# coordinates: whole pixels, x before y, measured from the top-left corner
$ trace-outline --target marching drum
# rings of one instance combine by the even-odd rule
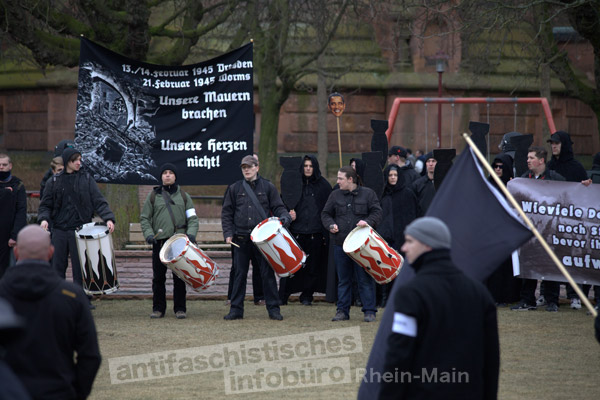
[[[82,271],[84,291],[88,294],[106,294],[111,293],[117,290],[119,286],[117,278],[117,273],[112,238],[109,233],[109,229],[105,223],[97,222],[91,222],[84,225],[75,231],[78,253]]]
[[[277,217],[272,217],[266,219],[257,225],[251,233],[251,239],[266,259],[275,272],[280,277],[287,277],[292,276],[303,266],[307,256],[306,255],[286,228],[282,226],[281,222]]]
[[[369,226],[364,227],[357,227],[350,232],[343,243],[343,251],[367,271],[374,279],[378,284],[385,284],[392,281],[399,273],[404,261],[402,256],[389,246],[385,240],[375,231]]]
[[[160,260],[166,266],[176,275],[194,290],[198,291],[206,289],[212,285],[219,273],[218,265],[211,259],[200,249],[188,239],[187,235],[183,234],[175,234],[165,242],[159,253]]]

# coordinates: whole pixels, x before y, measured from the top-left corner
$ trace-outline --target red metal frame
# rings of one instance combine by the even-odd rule
[[[433,104],[483,104],[487,103],[506,104],[541,104],[551,133],[557,132],[553,119],[549,104],[547,99],[543,97],[523,98],[488,97],[456,98],[446,98],[440,97],[434,98],[399,97],[395,98],[389,115],[388,122],[389,127],[386,133],[388,143],[390,142],[400,105],[403,103],[408,104],[432,103]]]

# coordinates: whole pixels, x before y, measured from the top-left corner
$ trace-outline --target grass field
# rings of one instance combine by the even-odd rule
[[[327,303],[316,303],[311,308],[295,303],[282,307],[283,322],[269,320],[264,306],[254,306],[252,302],[246,302],[245,320],[224,321],[223,316],[229,311],[222,301],[188,301],[188,319],[176,320],[171,310],[162,320],[151,320],[148,316],[151,311],[151,300],[103,300],[95,302],[97,308],[93,313],[96,321],[103,361],[90,398],[94,400],[107,399],[242,399],[355,399],[359,383],[355,376],[357,369],[365,366],[383,312],[378,313],[377,323],[363,323],[361,311],[353,307],[350,321],[330,322],[336,307]],[[183,350],[211,345],[217,349],[234,342],[262,339],[266,342],[284,342],[283,336],[313,332],[317,332],[316,337],[326,338],[326,329],[353,328],[360,335],[359,339],[362,351],[353,350],[347,355],[350,366],[349,382],[310,387],[264,391],[241,394],[227,394],[225,390],[225,373],[221,370],[133,382],[113,384],[109,372],[109,359],[165,351]],[[501,349],[500,399],[597,399],[600,395],[600,345],[594,340],[593,319],[582,310],[572,311],[565,304],[557,314],[543,311],[514,312],[502,307],[498,312]],[[166,363],[154,365],[159,374],[167,370]],[[124,374],[126,369],[116,368],[117,362],[112,369]]]

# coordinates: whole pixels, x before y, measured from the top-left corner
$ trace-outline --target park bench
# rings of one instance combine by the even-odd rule
[[[199,218],[199,229],[196,238],[197,246],[202,249],[207,250],[228,250],[231,246],[224,243],[222,227],[221,224],[220,219],[215,219]],[[128,243],[124,247],[129,250],[138,250],[151,249],[151,245],[147,244],[143,235],[140,223],[129,223],[129,234]]]

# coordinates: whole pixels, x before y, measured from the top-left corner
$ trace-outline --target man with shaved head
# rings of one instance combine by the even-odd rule
[[[8,301],[13,307],[15,311],[25,322],[25,334],[7,350],[5,360],[27,388],[33,399],[84,399],[89,395],[101,360],[95,326],[89,307],[88,300],[81,287],[62,279],[49,263],[54,251],[49,235],[45,230],[36,225],[28,225],[19,232],[14,250],[17,261],[16,265],[8,268],[0,284],[0,296]]]

